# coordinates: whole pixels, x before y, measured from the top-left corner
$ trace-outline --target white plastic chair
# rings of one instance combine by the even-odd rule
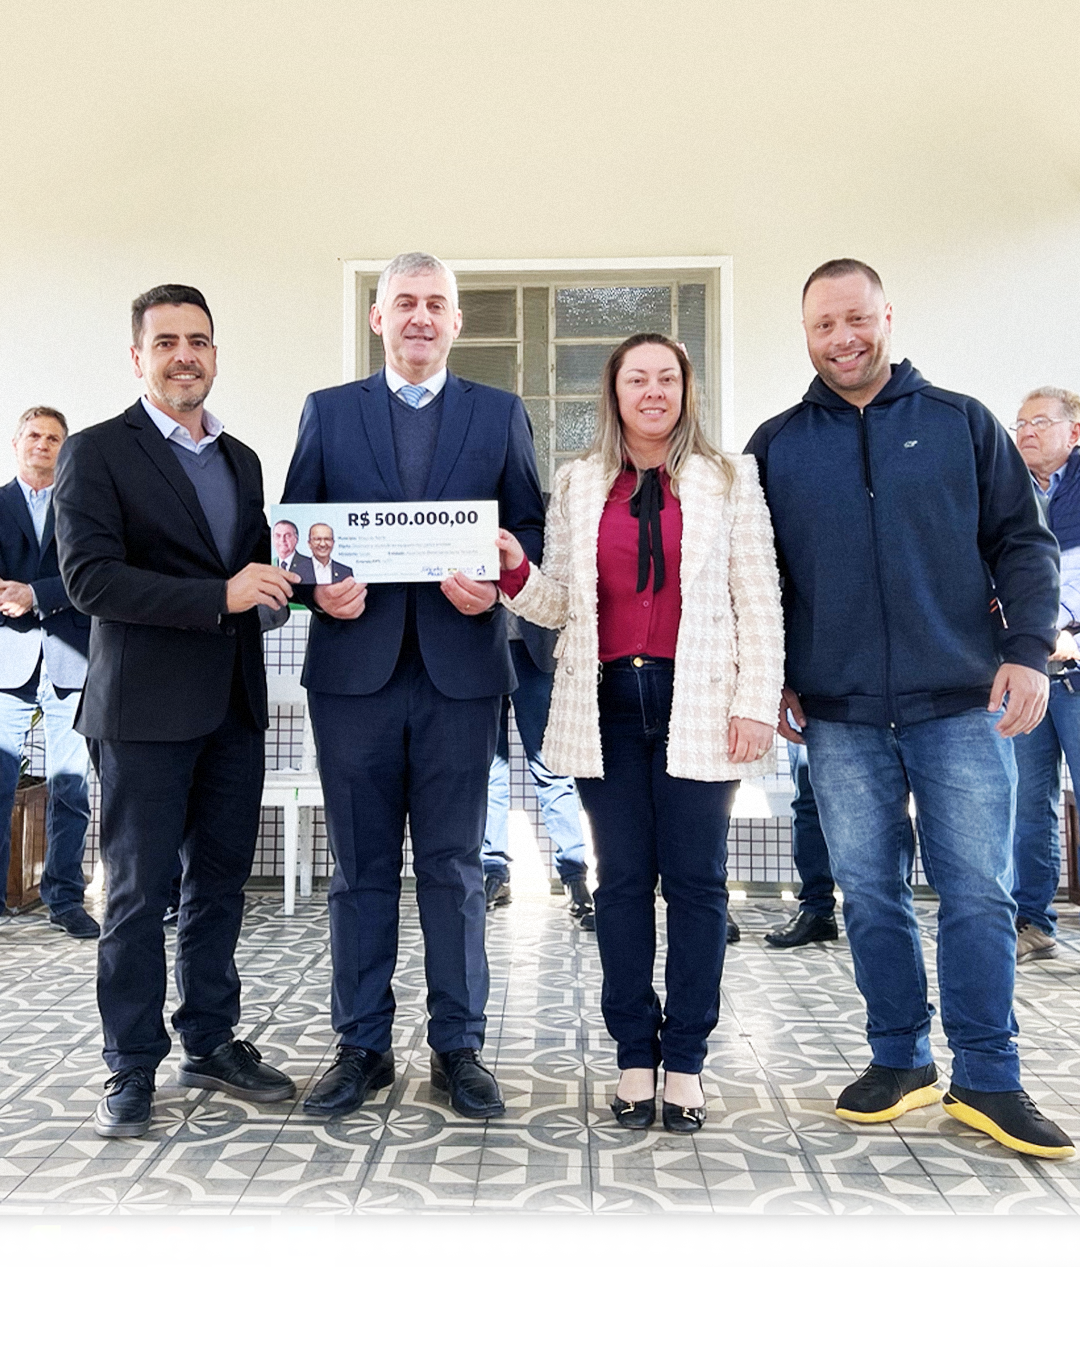
[[[304,897],[312,895],[313,857],[313,812],[315,807],[323,805],[323,792],[316,766],[315,744],[308,711],[306,695],[297,675],[269,674],[267,680],[270,709],[301,709],[303,718],[302,754],[299,767],[266,771],[262,800],[263,807],[283,807],[285,844],[284,915],[294,915],[298,869],[300,876],[300,894]]]

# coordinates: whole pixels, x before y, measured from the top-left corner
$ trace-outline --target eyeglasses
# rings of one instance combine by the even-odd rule
[[[1027,425],[1039,434],[1051,426],[1069,420],[1065,418],[1051,419],[1044,416],[1038,416],[1032,419],[1020,419],[1008,428],[1014,433],[1020,433]]]

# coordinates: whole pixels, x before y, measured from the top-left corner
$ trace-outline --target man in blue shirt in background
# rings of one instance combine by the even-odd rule
[[[1061,550],[1061,587],[1057,642],[1050,661],[1050,691],[1047,715],[1031,733],[1014,741],[1018,775],[1014,852],[1013,897],[1017,905],[1017,964],[1056,957],[1060,950],[1055,939],[1057,915],[1052,902],[1060,880],[1060,831],[1058,814],[1061,780],[1061,756],[1064,751],[1074,783],[1080,781],[1080,653],[1074,634],[1080,627],[1080,423],[1080,396],[1063,389],[1044,386],[1027,395],[1013,427],[1018,447],[1034,483],[1038,499]]]

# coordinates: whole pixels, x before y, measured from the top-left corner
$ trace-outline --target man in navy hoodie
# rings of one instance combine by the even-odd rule
[[[876,271],[854,259],[838,259],[815,269],[803,290],[803,323],[816,378],[799,405],[761,425],[750,442],[773,518],[784,588],[787,664],[780,733],[807,743],[810,773],[836,882],[844,893],[845,920],[858,986],[866,1002],[872,1064],[837,1100],[837,1115],[861,1123],[887,1121],[940,1099],[929,1040],[932,1013],[910,886],[909,793],[916,801],[924,860],[939,896],[938,967],[943,1026],[953,1054],[952,1081],[942,1104],[951,1115],[1016,1151],[1054,1160],[1073,1155],[1070,1138],[1039,1112],[1021,1087],[1012,1002],[1015,971],[1015,907],[1009,891],[1016,771],[1011,738],[1032,731],[1046,711],[1046,663],[1056,639],[1058,587],[1056,542],[1041,523],[1026,467],[1003,428],[977,400],[932,387],[908,362],[889,365],[891,311]]]

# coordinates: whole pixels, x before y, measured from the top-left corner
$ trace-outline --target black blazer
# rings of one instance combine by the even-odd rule
[[[0,617],[0,689],[17,689],[29,680],[43,651],[46,674],[55,687],[70,689],[82,688],[85,676],[90,620],[73,608],[60,576],[54,533],[54,512],[50,503],[40,546],[20,483],[15,479],[0,488],[0,578],[33,585],[38,607],[17,618]]]
[[[179,742],[210,733],[222,722],[228,709],[238,651],[243,695],[257,726],[268,725],[265,677],[257,609],[233,616],[225,613],[226,580],[250,562],[270,562],[270,533],[263,511],[262,468],[253,450],[223,432],[219,442],[236,476],[238,513],[235,558],[221,559],[191,481],[140,403],[118,417],[70,436],[62,451],[55,490],[56,534],[62,576],[75,607],[93,617],[87,678],[76,726],[88,738]]]

